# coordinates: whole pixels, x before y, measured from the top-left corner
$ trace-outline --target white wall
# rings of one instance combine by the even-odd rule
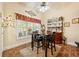
[[[3,46],[3,31],[1,25],[2,21],[2,17],[1,16],[3,15],[0,15],[0,56],[2,56]],[[0,13],[2,14],[3,13],[2,8],[2,3],[0,3]]]
[[[65,8],[65,5],[64,8],[59,10],[55,9],[55,11],[53,8],[51,12],[49,9],[49,11],[44,14],[43,14],[39,16],[38,17],[38,12],[37,15],[35,18],[41,18],[42,19],[42,23],[46,25],[47,19],[51,18],[52,17],[56,17],[63,16],[64,18],[64,22],[69,21],[70,23],[70,27],[65,27],[64,30],[64,34],[67,38],[67,43],[70,44],[75,45],[74,42],[75,40],[79,41],[79,36],[78,38],[79,32],[79,24],[72,24],[71,22],[73,18],[79,17],[79,10],[78,12],[79,8],[79,3],[74,3],[76,4],[72,3],[71,5]],[[16,46],[29,42],[31,41],[29,39],[17,40],[16,37],[16,26],[15,28],[11,27],[6,27],[8,28],[4,28],[4,39],[3,43],[4,41],[3,46],[4,50],[15,47]],[[15,12],[20,13],[27,16],[31,16],[29,15],[26,13],[25,14],[25,10],[30,10],[28,9],[34,10],[32,9],[29,7],[29,8],[26,6],[22,4],[14,3],[4,3],[4,15],[5,17],[9,15],[12,15],[12,17],[15,21],[16,20],[15,17],[15,13],[14,15]],[[15,23],[16,25],[16,22]]]
[[[4,50],[9,49],[22,44],[26,43],[31,42],[31,38],[27,39],[17,40],[16,34],[16,25],[15,27],[15,28],[11,27],[8,27],[4,28],[4,39],[3,48]],[[27,16],[31,16],[29,15],[26,13],[25,14],[25,10],[28,10],[32,8],[29,7],[28,9],[27,6],[23,5],[24,4],[14,3],[4,3],[4,15],[5,17],[11,15],[12,15],[12,19],[14,19],[15,21],[14,23],[16,24],[15,13],[16,13],[16,12]],[[39,19],[38,15],[35,17],[33,18],[38,18]],[[32,11],[33,11],[33,10],[32,9]]]
[[[64,27],[64,34],[67,38],[67,44],[75,45],[74,41],[75,43],[75,41],[79,41],[79,24],[72,24],[72,19],[75,18],[79,18],[79,3],[72,3],[68,6],[64,5],[66,6],[62,6],[65,8],[61,8],[60,6],[60,9],[53,9],[52,7],[52,10],[45,13],[47,14],[44,14],[45,16],[44,21],[45,19],[44,23],[45,21],[45,25],[48,18],[49,19],[53,17],[58,17],[63,16],[64,18],[64,22],[70,22],[70,27]],[[54,5],[53,4],[53,6],[54,6]]]

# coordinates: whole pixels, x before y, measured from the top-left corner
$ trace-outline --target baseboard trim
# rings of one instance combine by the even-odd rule
[[[78,46],[74,43],[68,42],[67,44],[69,45],[76,46]]]
[[[32,42],[29,40],[27,43],[26,41],[18,44],[7,46],[3,48],[3,51],[6,50],[17,47],[18,46],[25,44]]]

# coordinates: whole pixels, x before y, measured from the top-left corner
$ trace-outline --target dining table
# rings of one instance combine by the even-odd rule
[[[45,52],[44,55],[45,53],[45,57],[49,56],[47,55],[48,53],[48,38],[47,40],[48,34],[39,34],[39,37],[42,38],[42,47]]]

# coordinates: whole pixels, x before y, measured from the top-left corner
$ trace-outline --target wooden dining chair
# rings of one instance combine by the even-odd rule
[[[47,36],[48,46],[49,49],[51,46],[51,53],[53,56],[53,47],[56,52],[56,50],[55,39],[55,32],[53,32],[53,35],[51,34]],[[50,46],[50,47],[49,48],[49,46]]]
[[[41,45],[42,43],[42,36],[41,38],[40,34],[36,33],[33,33],[32,35],[32,39],[31,46],[33,51],[34,47],[38,48],[37,49],[37,53],[38,55],[39,48],[43,46]],[[35,45],[35,43],[36,43],[36,44]]]

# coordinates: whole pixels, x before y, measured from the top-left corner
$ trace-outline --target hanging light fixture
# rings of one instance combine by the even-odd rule
[[[46,2],[42,2],[40,6],[40,11],[43,12],[47,11],[49,8],[50,7],[48,7]]]

